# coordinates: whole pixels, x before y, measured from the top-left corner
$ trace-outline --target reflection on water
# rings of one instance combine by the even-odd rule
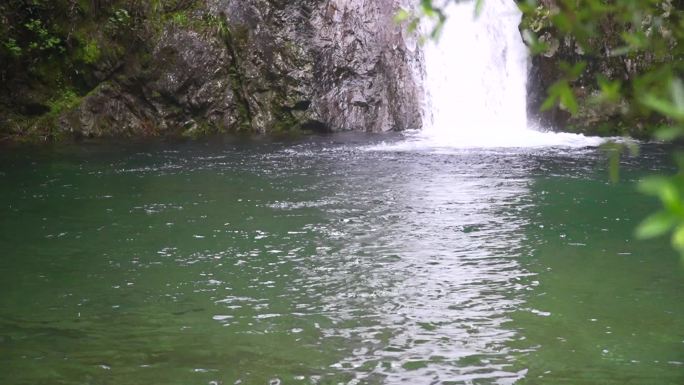
[[[617,186],[607,185],[601,167],[603,155],[595,150],[461,150],[448,153],[369,151],[366,137],[334,137],[295,143],[251,143],[148,145],[113,148],[98,146],[55,151],[5,152],[0,163],[0,247],[5,251],[0,266],[0,383],[205,384],[253,384],[284,383],[417,384],[608,383],[681,382],[684,278],[666,243],[630,243],[629,234],[637,220],[656,206],[634,193],[632,182],[645,168],[665,168],[659,147],[623,167],[627,178]],[[624,313],[647,312],[636,322],[625,319]]]
[[[435,160],[431,157],[420,157],[409,162],[396,159],[400,164],[375,178],[373,189],[358,189],[371,175],[362,175],[350,182],[351,190],[342,196],[352,196],[364,206],[357,214],[332,215],[341,241],[334,253],[345,258],[337,260],[327,281],[340,281],[341,290],[323,301],[329,304],[325,309],[337,319],[326,335],[343,337],[358,344],[352,354],[334,365],[341,369],[351,371],[360,379],[394,382],[427,383],[447,379],[460,382],[488,378],[499,379],[501,383],[510,383],[521,375],[511,371],[509,351],[506,345],[514,333],[502,325],[509,319],[507,314],[523,303],[518,293],[525,286],[519,280],[527,274],[514,258],[521,248],[526,220],[516,218],[516,213],[525,208],[527,185],[524,164],[478,164],[477,156],[439,159],[440,167],[425,173],[426,164]],[[333,207],[343,207],[346,203],[340,202]]]

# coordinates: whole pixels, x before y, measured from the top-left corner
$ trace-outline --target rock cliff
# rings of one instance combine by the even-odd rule
[[[420,50],[413,36],[393,20],[400,5],[400,0],[223,0],[190,1],[174,0],[162,4],[161,10],[131,2],[122,2],[103,11],[102,28],[90,32],[91,37],[65,45],[74,52],[81,52],[92,41],[103,47],[115,46],[77,68],[80,74],[73,74],[74,68],[62,69],[69,91],[68,98],[43,95],[32,90],[41,89],[40,81],[11,76],[11,71],[3,69],[9,83],[0,102],[6,113],[0,124],[5,132],[46,132],[51,125],[52,134],[94,137],[179,134],[194,135],[215,132],[275,132],[297,129],[320,131],[356,130],[378,132],[421,127]],[[86,13],[76,13],[75,17],[82,26],[90,22]],[[23,113],[25,105],[36,106],[31,114]]]

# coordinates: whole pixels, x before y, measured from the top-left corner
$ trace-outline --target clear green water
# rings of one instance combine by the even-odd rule
[[[605,158],[599,150],[508,150],[396,153],[367,150],[366,144],[377,137],[338,136],[283,143],[263,141],[112,146],[94,145],[48,149],[1,149],[0,162],[0,384],[357,384],[684,384],[684,266],[665,241],[634,242],[630,234],[640,219],[657,207],[656,202],[635,192],[634,183],[644,173],[669,170],[668,149],[646,145],[641,156],[623,163],[623,181],[613,186],[606,181]]]

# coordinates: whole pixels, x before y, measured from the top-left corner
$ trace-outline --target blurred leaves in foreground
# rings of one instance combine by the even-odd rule
[[[671,238],[673,247],[684,255],[684,174],[680,171],[678,174],[670,177],[653,176],[644,180],[640,183],[640,190],[644,193],[658,197],[662,205],[662,209],[649,217],[640,224],[636,231],[637,237],[643,239],[658,237],[671,232],[672,234]],[[680,170],[683,168],[682,159],[680,159]]]

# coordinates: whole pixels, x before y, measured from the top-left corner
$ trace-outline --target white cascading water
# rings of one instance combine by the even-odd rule
[[[424,128],[419,133],[410,134],[406,142],[388,146],[384,149],[407,150],[426,148],[478,148],[563,146],[576,147],[595,146],[603,143],[602,139],[567,133],[542,132],[529,127],[527,119],[526,88],[528,69],[528,52],[518,28],[522,15],[514,0],[484,0],[480,15],[476,17],[474,1],[455,2],[451,0],[445,9],[448,18],[438,41],[427,43],[425,47],[425,87],[427,95]]]
[[[526,103],[527,51],[518,31],[520,13],[513,0],[486,0],[479,18],[474,17],[474,6],[472,2],[453,3],[446,8],[448,18],[438,42],[428,44],[425,49],[426,65],[426,75],[425,86],[429,93],[428,98],[427,124],[424,130],[425,134],[450,144],[477,144],[483,141],[498,140],[503,136],[518,135],[527,128]]]

